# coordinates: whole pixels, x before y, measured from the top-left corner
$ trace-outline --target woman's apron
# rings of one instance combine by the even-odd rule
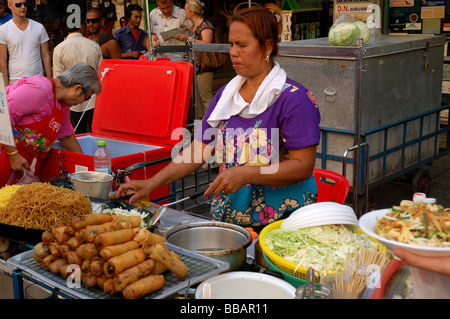
[[[64,115],[64,112],[56,107],[56,97],[55,84],[52,78],[47,78],[52,82],[54,98],[54,103],[51,115],[39,122],[25,125],[17,125],[13,130],[17,149],[20,155],[24,157],[30,165],[36,157],[35,171],[37,171],[43,160],[48,154],[57,138],[58,133],[61,126]],[[15,180],[8,183],[15,184],[22,178],[23,174],[21,173],[11,171],[10,162],[10,158],[4,148],[0,154],[0,167],[2,168],[0,174],[0,188],[6,185],[11,177],[12,173],[15,173]]]

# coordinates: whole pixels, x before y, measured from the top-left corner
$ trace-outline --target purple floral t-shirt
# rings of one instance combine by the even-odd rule
[[[253,165],[262,166],[275,163],[288,159],[288,151],[320,144],[320,113],[316,100],[310,91],[298,83],[288,78],[284,90],[266,111],[256,116],[238,115],[220,123],[217,128],[212,128],[207,122],[208,117],[214,109],[223,92],[225,87],[221,88],[215,96],[206,113],[201,126],[195,133],[195,138],[206,144],[215,145],[215,159],[220,166],[219,174],[225,169],[238,165]],[[222,194],[214,197],[211,208],[212,215],[216,219],[245,226],[259,226],[271,223],[282,217],[284,213],[294,210],[308,204],[315,202],[317,190],[315,180],[312,175],[310,179],[286,186],[279,187],[262,185],[244,185],[238,192],[231,194]],[[271,174],[268,166],[266,173]]]

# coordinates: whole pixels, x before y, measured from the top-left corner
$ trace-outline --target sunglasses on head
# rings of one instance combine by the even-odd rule
[[[23,4],[24,7],[28,7],[28,3],[26,2],[17,2],[16,4],[15,2],[15,7],[18,8],[22,7]]]
[[[101,18],[95,18],[91,19],[86,19],[86,24],[93,23],[93,24],[98,23],[101,21]]]

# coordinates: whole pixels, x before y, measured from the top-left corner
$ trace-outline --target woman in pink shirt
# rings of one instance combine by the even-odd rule
[[[82,63],[74,66],[63,73],[55,79],[37,75],[20,79],[6,88],[8,104],[16,146],[4,146],[0,154],[0,187],[6,186],[14,170],[16,180],[11,183],[17,182],[25,172],[29,171],[32,161],[36,158],[35,171],[37,171],[42,161],[48,153],[57,138],[67,150],[82,154],[82,150],[74,134],[74,130],[70,122],[70,106],[79,104],[91,98],[93,94],[99,94],[101,90],[101,84],[98,74],[89,64]]]

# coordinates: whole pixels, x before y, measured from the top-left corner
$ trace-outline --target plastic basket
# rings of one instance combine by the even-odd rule
[[[283,220],[279,220],[264,227],[259,236],[259,243],[262,251],[265,257],[280,271],[285,274],[302,279],[303,281],[307,281],[307,268],[300,266],[297,269],[297,264],[293,262],[287,260],[283,258],[271,250],[265,242],[265,237],[271,230],[279,229]],[[368,236],[369,239],[379,244],[382,252],[386,252],[387,251],[386,247],[385,247],[380,244],[372,237]],[[316,277],[315,281],[320,283],[320,274],[316,272]],[[359,229],[354,232],[360,233],[364,233]],[[327,274],[334,274],[334,272],[327,272]]]
[[[263,253],[263,256],[268,265],[268,269],[277,272],[281,273],[285,281],[289,282],[291,284],[295,287],[297,288],[302,285],[307,284],[307,280],[302,279],[298,277],[285,272],[273,264],[271,260]]]

